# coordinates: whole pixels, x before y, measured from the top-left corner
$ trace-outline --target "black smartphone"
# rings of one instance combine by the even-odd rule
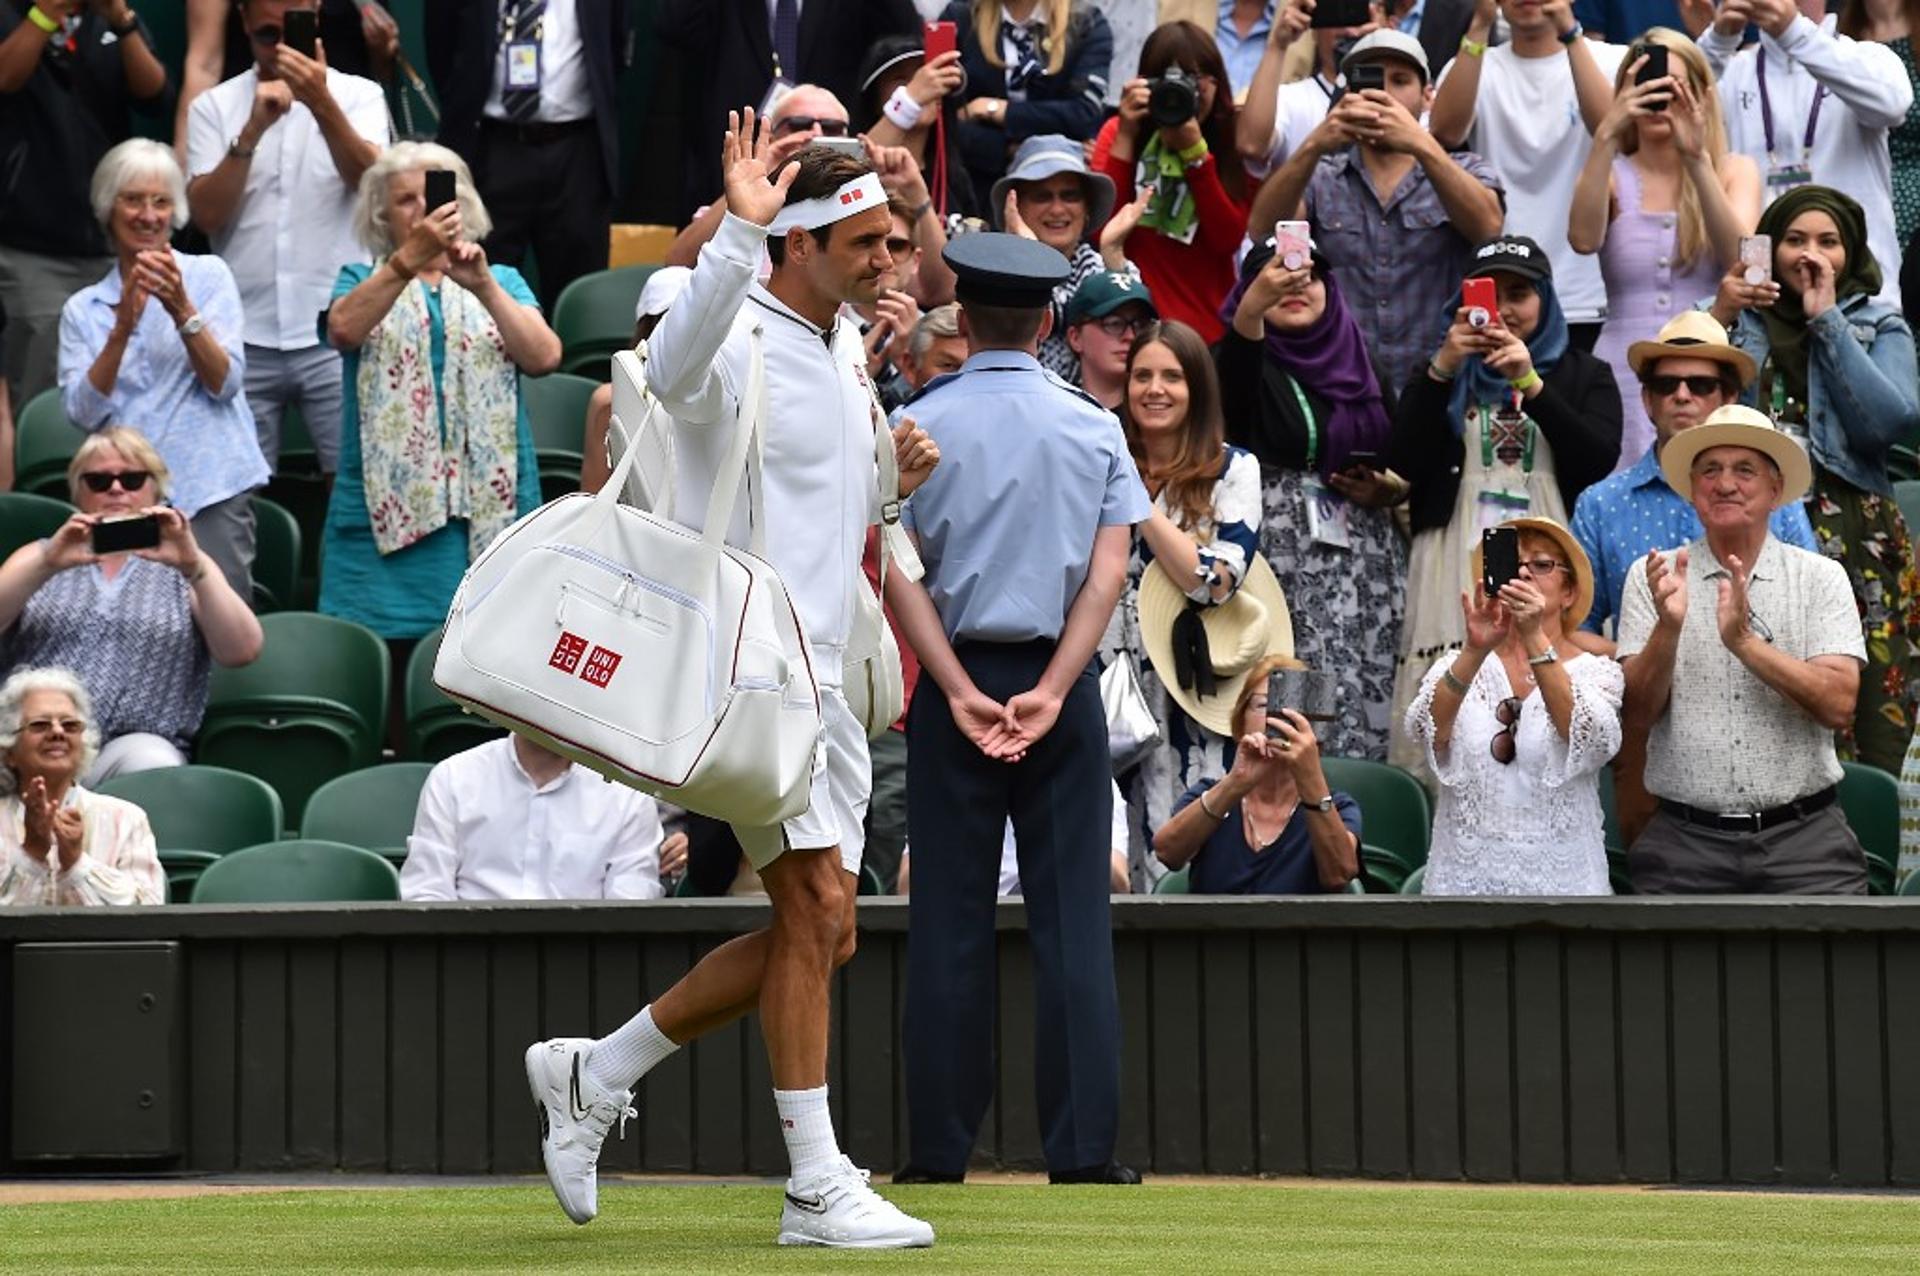
[[[426,212],[430,214],[446,204],[456,202],[457,190],[455,173],[449,169],[426,169],[424,175],[424,196]]]
[[[1356,450],[1350,453],[1343,467],[1343,471],[1360,470],[1379,472],[1383,470],[1378,452],[1369,450]]]
[[[1494,598],[1502,586],[1519,577],[1518,529],[1510,527],[1495,527],[1484,530],[1482,540],[1482,571],[1484,591],[1488,599]]]
[[[156,549],[161,541],[157,517],[152,514],[126,517],[107,519],[94,524],[91,533],[91,547],[94,554],[105,555],[141,549]]]
[[[1316,29],[1356,27],[1363,26],[1370,22],[1372,16],[1367,0],[1317,0],[1310,21],[1310,27]]]
[[[314,9],[289,9],[282,14],[282,43],[310,59],[316,58],[318,34],[318,12]]]
[[[1669,50],[1663,44],[1648,44],[1641,48],[1646,60],[1635,76],[1635,84],[1646,83],[1669,76]],[[1670,100],[1667,96],[1648,100],[1649,109],[1664,110]]]
[[[1368,89],[1385,90],[1385,67],[1378,62],[1360,64],[1353,67],[1346,77],[1347,89],[1357,93]]]

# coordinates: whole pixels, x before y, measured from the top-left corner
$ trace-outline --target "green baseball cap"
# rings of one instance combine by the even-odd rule
[[[1124,272],[1101,271],[1089,276],[1077,287],[1066,308],[1066,322],[1069,326],[1106,316],[1122,306],[1131,303],[1142,304],[1155,319],[1160,318],[1148,288],[1142,280]]]

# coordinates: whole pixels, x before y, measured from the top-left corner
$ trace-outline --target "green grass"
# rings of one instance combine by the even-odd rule
[[[1814,1274],[1911,1270],[1917,1224],[1912,1200],[1804,1195],[1244,1184],[1123,1189],[985,1185],[889,1190],[890,1197],[935,1224],[940,1240],[931,1252],[871,1253],[782,1250],[772,1245],[781,1192],[765,1186],[606,1187],[599,1220],[584,1228],[566,1223],[543,1186],[307,1192],[0,1207],[0,1272],[59,1272],[689,1272],[1142,1273],[1201,1276],[1223,1272],[1432,1273],[1536,1272]]]

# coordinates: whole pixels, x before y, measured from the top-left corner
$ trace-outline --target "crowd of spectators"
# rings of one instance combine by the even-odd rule
[[[933,379],[967,373],[971,331],[942,251],[983,228],[1033,238],[1067,259],[1037,354],[1044,368],[1111,412],[1151,499],[1098,660],[1150,719],[1151,746],[1116,755],[1115,889],[1145,890],[1181,871],[1195,891],[1341,891],[1362,874],[1362,806],[1329,784],[1322,757],[1396,764],[1436,795],[1428,893],[1607,894],[1602,779],[1611,784],[1635,890],[1861,892],[1866,874],[1834,797],[1843,759],[1901,773],[1920,803],[1920,565],[1893,484],[1920,433],[1909,237],[1920,224],[1920,110],[1907,7],[1888,0],[1644,0],[1380,0],[1359,24],[1324,25],[1310,0],[664,0],[642,12],[616,0],[439,0],[425,7],[426,63],[441,106],[434,141],[398,127],[394,91],[412,71],[387,10],[362,0],[188,0],[188,56],[176,75],[159,60],[136,0],[0,0],[0,451],[12,457],[12,413],[50,386],[85,440],[67,476],[76,515],[0,565],[1,902],[157,903],[165,889],[140,812],[82,786],[191,759],[212,668],[256,659],[254,496],[279,466],[289,411],[304,421],[328,487],[317,604],[407,651],[438,625],[473,555],[542,497],[523,382],[560,365],[551,309],[566,283],[604,266],[615,192],[636,180],[671,180],[686,220],[635,310],[642,347],[725,220],[717,144],[729,110],[757,109],[779,165],[813,144],[857,146],[887,189],[892,219],[878,300],[857,312],[871,381],[896,421]],[[656,898],[689,873],[751,890],[737,845],[518,738],[443,761],[423,790],[403,880],[408,898]],[[690,59],[685,162],[622,173],[620,86],[635,37]],[[879,887],[904,889],[905,745],[875,743],[874,858]],[[1326,675],[1332,701],[1309,717],[1268,699],[1267,674],[1300,667]],[[96,555],[91,529],[125,513],[158,518],[158,547]],[[608,479],[610,396],[603,388],[581,422],[587,491]],[[1518,575],[1484,579],[1482,535],[1518,532]],[[173,110],[175,147],[135,136],[135,120]]]

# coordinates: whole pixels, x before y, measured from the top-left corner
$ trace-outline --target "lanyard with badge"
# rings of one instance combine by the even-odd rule
[[[1515,389],[1508,398],[1496,405],[1481,405],[1476,409],[1482,468],[1492,475],[1496,464],[1509,469],[1518,464],[1523,475],[1531,475],[1535,462],[1537,426],[1523,411],[1524,395]],[[1526,492],[1491,487],[1480,492],[1476,499],[1478,530],[1482,531],[1529,512],[1530,498]]]
[[[1291,375],[1286,375],[1286,381],[1296,400],[1307,432],[1307,442],[1303,476],[1308,533],[1316,543],[1335,548],[1350,549],[1352,545],[1349,524],[1350,507],[1343,497],[1320,478],[1315,470],[1318,461],[1319,431],[1315,414],[1302,388]]]
[[[502,5],[500,21],[500,39],[505,60],[504,89],[511,91],[538,91],[540,87],[540,48],[544,25],[544,3],[539,6],[542,11],[528,32],[522,34],[519,30],[522,12],[531,7],[529,0],[518,0],[510,6]]]
[[[1813,101],[1808,117],[1798,162],[1791,164],[1782,163],[1776,152],[1774,123],[1766,74],[1767,60],[1763,49],[1757,56],[1757,82],[1768,165],[1766,183],[1769,200],[1797,187],[1809,184],[1813,180],[1808,160],[1826,91],[1825,85],[1816,85]]]

